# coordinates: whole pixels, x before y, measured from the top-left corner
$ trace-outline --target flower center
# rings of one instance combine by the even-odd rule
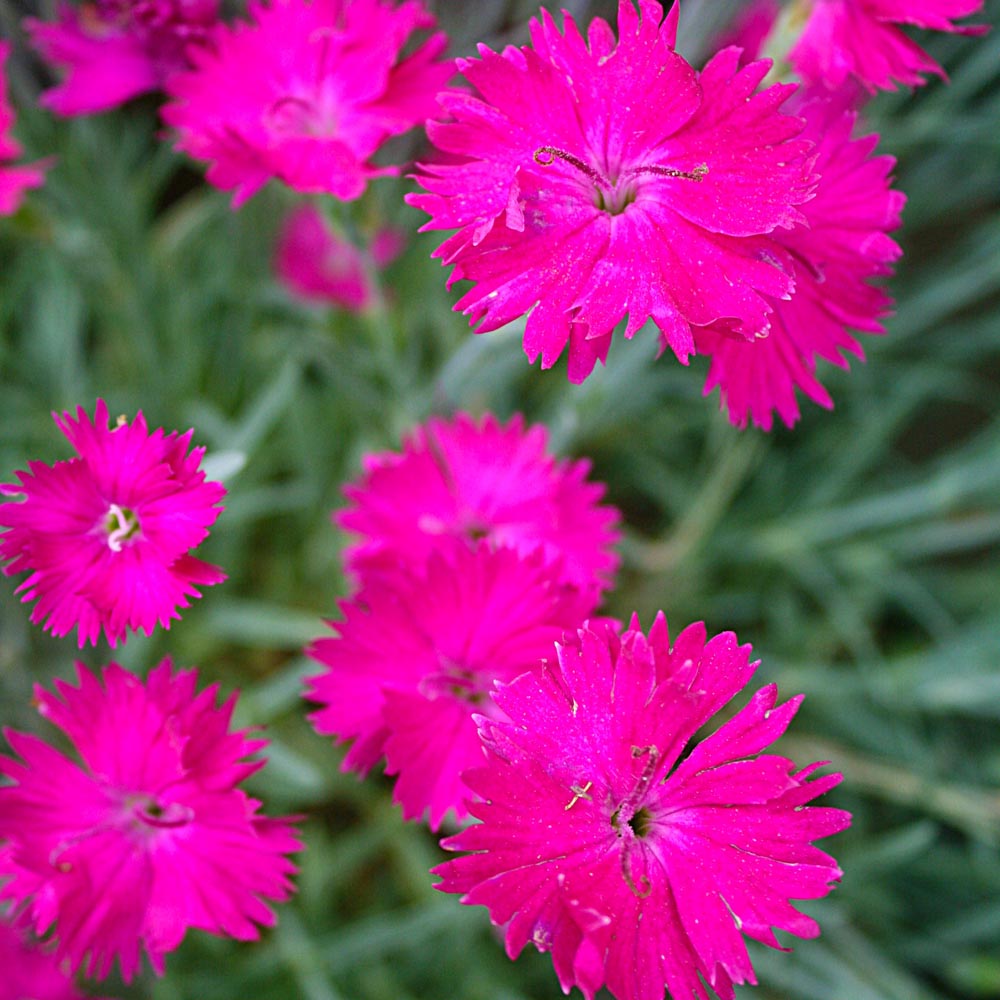
[[[706,163],[698,164],[691,172],[657,164],[643,165],[627,168],[614,179],[607,177],[605,173],[573,154],[554,146],[544,145],[534,150],[533,160],[542,167],[552,166],[557,158],[568,164],[588,179],[594,185],[594,203],[600,210],[612,215],[622,214],[637,198],[639,189],[637,178],[649,176],[689,180],[699,182],[708,174],[709,169]]]
[[[478,707],[486,706],[489,701],[482,677],[478,671],[445,655],[440,655],[440,670],[429,674],[420,681],[418,689],[422,695],[432,700],[442,696],[448,696]]]
[[[141,537],[141,527],[135,510],[112,503],[109,507],[104,519],[103,528],[109,548],[114,552],[120,552],[124,545],[133,543]]]
[[[273,101],[264,112],[264,121],[266,126],[273,131],[283,135],[328,138],[336,134],[337,128],[336,122],[330,110],[322,108],[316,100],[301,96],[287,95]]]
[[[194,811],[189,807],[177,802],[163,804],[157,798],[150,796],[136,795],[127,797],[125,803],[132,820],[136,820],[143,826],[155,829],[175,829],[189,824],[194,818]]]

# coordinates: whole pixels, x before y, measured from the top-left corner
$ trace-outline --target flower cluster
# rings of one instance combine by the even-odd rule
[[[773,927],[806,938],[818,934],[818,925],[787,902],[825,896],[841,873],[833,859],[810,843],[848,827],[849,813],[807,804],[839,782],[840,774],[814,777],[818,764],[799,769],[789,759],[761,752],[785,732],[801,698],[777,705],[774,684],[760,690],[741,711],[683,756],[693,735],[746,685],[757,666],[730,632],[708,639],[701,623],[685,628],[672,642],[661,614],[646,637],[635,619],[619,637],[612,630],[586,628],[558,647],[558,658],[498,689],[493,698],[506,720],[483,714],[478,720],[487,762],[464,777],[478,797],[469,807],[480,821],[442,843],[447,849],[470,852],[435,869],[441,891],[463,893],[463,903],[486,905],[494,922],[504,927],[507,952],[513,959],[528,942],[551,954],[563,991],[575,986],[590,1000],[604,984],[619,999],[662,1000],[663,994],[707,1000],[706,982],[723,1000],[734,998],[733,984],[756,981],[741,933],[778,949]]]
[[[424,229],[458,229],[434,254],[453,267],[452,279],[475,283],[456,305],[488,332],[529,311],[523,344],[528,358],[550,368],[567,348],[569,378],[581,382],[607,354],[615,325],[628,314],[625,337],[630,339],[649,318],[658,326],[661,349],[670,348],[684,363],[695,350],[694,329],[716,322],[748,341],[769,329],[771,308],[765,297],[788,297],[794,286],[783,255],[768,250],[762,236],[804,222],[799,207],[811,197],[817,181],[799,121],[779,109],[793,88],[782,85],[756,90],[769,67],[765,61],[741,67],[736,50],[723,50],[698,73],[675,50],[678,7],[665,16],[657,0],[640,0],[640,17],[630,0],[620,0],[617,44],[610,25],[594,20],[585,39],[569,14],[563,35],[547,11],[531,27],[533,46],[496,52],[480,45],[480,59],[459,60],[459,68],[481,97],[457,92],[440,99],[449,120],[430,126],[429,136],[450,160],[424,165],[418,179],[427,192],[408,198],[432,216]]]
[[[64,81],[42,94],[41,103],[60,116],[86,115],[106,111],[140,95],[161,89],[172,74],[189,67],[192,49],[207,45],[218,18],[218,0],[96,0],[78,6],[62,1],[55,24],[29,18],[26,24],[34,43],[44,58],[66,72]]]
[[[0,555],[6,575],[29,574],[17,589],[23,601],[37,601],[30,618],[59,637],[77,628],[79,645],[96,644],[101,632],[113,647],[130,630],[151,633],[158,623],[166,629],[192,597],[200,597],[198,588],[225,580],[222,570],[189,554],[204,540],[219,514],[225,490],[219,483],[208,481],[199,467],[204,448],[189,449],[193,432],[150,431],[141,410],[131,422],[122,417],[110,428],[106,402],[98,400],[93,421],[81,406],[75,419],[68,413],[52,416],[78,455],[51,465],[31,461],[27,472],[17,472],[18,483],[0,485],[0,493],[12,499],[0,505]]]
[[[77,686],[57,681],[55,694],[35,688],[39,712],[66,734],[78,754],[79,764],[34,736],[11,731],[6,734],[17,757],[0,756],[0,772],[12,782],[0,788],[0,899],[12,901],[19,921],[54,940],[57,955],[72,967],[103,979],[117,958],[126,981],[138,971],[143,949],[157,972],[163,974],[164,955],[178,947],[188,927],[251,941],[275,919],[265,900],[282,901],[291,893],[289,877],[295,870],[287,856],[301,846],[290,821],[259,815],[259,804],[237,787],[264,762],[246,759],[266,743],[230,726],[235,697],[217,707],[217,685],[198,692],[195,670],[176,670],[165,660],[143,682],[114,663],[96,676],[79,663]]]
[[[13,166],[9,163],[21,155],[21,147],[10,133],[16,117],[8,99],[5,67],[11,51],[10,42],[0,41],[0,215],[10,215],[18,209],[26,191],[40,186],[44,180],[44,169],[41,165],[25,166]]]
[[[398,775],[394,794],[408,819],[428,815],[435,829],[449,812],[464,818],[466,790],[460,774],[482,758],[472,712],[491,712],[491,686],[536,668],[552,651],[554,642],[591,617],[616,565],[617,511],[598,503],[604,487],[587,481],[587,462],[559,462],[547,453],[543,427],[526,428],[517,416],[505,426],[489,415],[479,423],[461,414],[452,420],[432,419],[407,441],[401,454],[369,455],[363,481],[344,490],[353,505],[336,517],[341,526],[361,535],[361,541],[347,549],[347,563],[359,581],[358,593],[340,605],[342,620],[329,623],[338,635],[316,640],[308,651],[325,669],[308,682],[308,697],[324,706],[310,716],[318,732],[353,742],[343,766],[365,773],[384,755],[388,774]]]
[[[878,333],[890,299],[872,280],[890,273],[899,249],[887,234],[898,226],[902,196],[890,188],[891,158],[871,156],[877,136],[857,140],[843,100],[828,93],[787,106],[794,84],[757,89],[770,66],[766,60],[747,62],[736,47],[723,48],[697,73],[676,51],[677,5],[665,16],[655,0],[620,0],[617,41],[608,24],[595,19],[585,37],[567,14],[563,33],[546,11],[532,26],[532,45],[496,53],[481,45],[479,59],[458,62],[479,96],[455,93],[441,97],[448,119],[431,125],[429,134],[448,159],[423,165],[418,179],[425,191],[408,199],[432,216],[425,229],[458,229],[435,251],[457,279],[474,283],[456,304],[485,333],[528,313],[523,344],[528,358],[550,368],[566,350],[569,379],[582,382],[606,358],[616,325],[627,315],[624,336],[630,339],[649,318],[658,326],[661,351],[669,347],[684,364],[695,353],[712,356],[706,391],[718,385],[733,424],[771,427],[775,411],[790,426],[798,417],[796,388],[825,407],[833,404],[815,376],[817,358],[845,366],[845,352],[862,354],[852,330]],[[771,5],[746,25],[747,41],[761,47],[777,14]]]
[[[371,157],[388,138],[411,129],[434,111],[436,95],[453,73],[451,63],[438,59],[447,43],[444,34],[435,34],[409,54],[402,55],[414,31],[433,27],[434,21],[418,0],[408,0],[397,7],[387,0],[276,0],[249,4],[250,21],[218,28],[211,47],[192,52],[193,70],[170,77],[167,88],[172,100],[163,110],[163,118],[179,132],[177,147],[197,159],[209,161],[208,180],[221,189],[234,191],[233,206],[241,205],[273,177],[301,192],[330,194],[347,201],[361,196],[371,178],[398,173],[398,168],[372,164]]]

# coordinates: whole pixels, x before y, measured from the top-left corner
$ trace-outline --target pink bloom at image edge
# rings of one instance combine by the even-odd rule
[[[60,116],[73,116],[104,112],[144,93],[161,89],[169,76],[190,66],[190,47],[207,45],[218,18],[217,0],[98,0],[80,4],[60,3],[55,24],[28,18],[26,25],[41,56],[64,72],[65,80],[42,94],[41,103]]]
[[[0,216],[14,213],[19,207],[26,191],[41,186],[44,181],[44,165],[22,166],[12,166],[8,163],[21,155],[21,145],[10,135],[16,116],[7,94],[6,64],[11,52],[10,42],[0,40]]]
[[[989,29],[984,25],[957,25],[954,20],[975,14],[983,8],[982,0],[816,0],[807,5],[808,16],[798,41],[789,53],[789,59],[795,70],[807,82],[833,91],[854,79],[870,92],[880,89],[894,90],[897,82],[909,86],[924,85],[928,72],[945,78],[944,70],[929,54],[905,34],[899,25],[970,35],[982,34]]]
[[[212,47],[193,53],[194,69],[172,77],[166,86],[173,101],[163,108],[163,119],[178,132],[177,148],[208,164],[207,179],[222,190],[233,190],[233,208],[240,206],[273,177],[302,193],[326,193],[347,201],[361,196],[371,178],[399,173],[396,166],[375,166],[369,159],[389,137],[408,131],[436,111],[436,96],[453,73],[453,63],[439,60],[448,42],[443,32],[434,34],[407,55],[401,54],[415,31],[432,28],[435,20],[417,0],[409,0],[397,6],[385,0],[274,0],[272,4],[249,3],[250,21],[218,28]]]
[[[87,1000],[77,989],[72,980],[60,966],[58,959],[41,944],[30,942],[25,935],[12,927],[0,916],[0,970],[4,970],[0,978],[0,1000]]]
[[[564,583],[599,594],[611,587],[620,559],[614,548],[620,538],[618,509],[599,502],[606,492],[603,483],[589,481],[590,461],[559,459],[549,453],[546,428],[542,425],[526,426],[519,414],[503,425],[489,412],[479,420],[460,412],[450,419],[436,417],[413,429],[400,451],[365,455],[361,479],[343,488],[350,505],[333,516],[337,525],[360,538],[344,551],[347,569],[361,579],[402,565],[419,568],[448,535],[471,542],[484,537],[494,546],[512,547],[524,557],[541,548],[548,562],[558,564]]]
[[[361,250],[331,226],[317,207],[311,204],[300,206],[289,214],[280,233],[275,254],[275,269],[278,277],[292,295],[308,301],[339,306],[350,311],[362,311],[372,304],[375,294],[373,271],[390,263],[403,249],[404,237],[399,230],[383,228],[374,235],[366,251]]]
[[[436,830],[450,811],[460,820],[467,815],[464,803],[469,794],[460,774],[483,759],[473,713],[490,710],[489,694],[494,682],[510,680],[554,655],[554,642],[579,627],[594,610],[594,596],[562,584],[556,567],[546,563],[540,550],[525,559],[509,548],[491,549],[484,540],[473,550],[457,538],[442,538],[422,569],[384,574],[366,582],[354,599],[340,603],[341,621],[328,622],[338,635],[316,640],[307,651],[325,670],[307,681],[307,698],[324,706],[309,716],[318,733],[353,741],[342,766],[364,775],[384,755],[387,760],[386,774],[397,776],[393,798],[402,806],[404,818],[413,819],[429,814],[429,825]]]
[[[107,405],[98,399],[93,422],[81,406],[75,419],[68,413],[52,416],[77,453],[76,457],[50,465],[32,461],[27,472],[17,472],[18,482],[0,485],[0,493],[12,498],[0,504],[0,557],[5,575],[29,574],[16,590],[24,602],[37,601],[30,619],[59,637],[77,628],[79,645],[96,644],[101,632],[113,647],[130,630],[151,634],[157,624],[167,629],[192,597],[201,596],[198,587],[217,584],[227,578],[220,569],[189,554],[204,540],[220,512],[225,491],[221,484],[207,480],[199,467],[205,448],[189,449],[193,432],[149,431],[143,414],[109,428]]]
[[[504,928],[507,953],[513,959],[528,942],[550,953],[564,993],[576,986],[590,1000],[604,984],[618,1000],[663,1000],[664,996],[708,999],[708,986],[725,1000],[734,1000],[734,984],[756,981],[742,934],[778,949],[774,928],[805,938],[818,935],[819,926],[787,901],[824,897],[842,874],[833,859],[810,843],[847,828],[851,817],[843,810],[806,805],[841,781],[839,773],[816,777],[817,763],[800,769],[788,758],[761,752],[784,733],[802,698],[779,704],[774,684],[759,690],[745,707],[680,759],[691,737],[747,684],[757,665],[731,632],[708,639],[701,623],[686,628],[671,642],[662,613],[646,637],[635,619],[622,635],[585,629],[558,649],[558,661],[498,688],[493,699],[510,720],[478,719],[487,760],[463,777],[477,797],[468,806],[479,822],[442,842],[448,850],[470,852],[436,868],[442,891],[462,894],[462,903],[486,905],[495,924]]]
[[[832,398],[816,377],[817,357],[846,369],[848,353],[864,359],[863,349],[850,329],[878,335],[885,332],[880,319],[891,310],[892,301],[885,289],[869,282],[890,276],[902,249],[887,234],[899,227],[905,196],[891,187],[894,157],[874,155],[878,134],[852,138],[858,115],[828,97],[795,102],[796,111],[806,120],[805,137],[816,141],[815,168],[821,178],[814,198],[802,208],[809,225],[775,233],[771,238],[794,260],[795,291],[789,300],[773,299],[773,321],[767,336],[749,343],[710,326],[695,333],[699,353],[712,355],[704,394],[719,386],[721,403],[733,424],[743,428],[749,422],[770,431],[775,412],[789,428],[800,418],[796,388],[821,407],[833,408]]]
[[[34,694],[40,713],[67,735],[80,760],[76,762],[33,735],[8,730],[6,735],[18,758],[0,756],[0,771],[13,783],[0,787],[0,898],[13,902],[16,921],[49,938],[58,959],[94,978],[106,978],[116,958],[127,982],[139,971],[143,949],[157,973],[163,974],[165,953],[178,948],[188,927],[249,941],[276,918],[264,901],[284,901],[293,890],[289,879],[296,869],[287,856],[302,847],[290,820],[258,815],[259,803],[236,787],[265,763],[245,758],[261,751],[267,741],[229,729],[236,696],[217,707],[218,686],[198,691],[195,670],[174,670],[166,659],[143,681],[112,663],[98,677],[78,663],[78,686],[56,680],[54,695],[37,686]]]
[[[429,137],[450,161],[424,164],[417,179],[425,190],[406,199],[432,216],[424,230],[458,230],[434,252],[452,270],[450,282],[469,280],[473,285],[455,304],[484,333],[528,314],[523,346],[528,358],[550,368],[568,347],[568,378],[579,383],[606,357],[615,325],[627,315],[626,338],[631,338],[651,317],[659,329],[660,350],[671,349],[684,364],[695,349],[693,328],[719,323],[747,341],[769,329],[773,301],[792,293],[791,262],[761,239],[767,234],[798,225],[817,180],[811,171],[810,144],[797,139],[803,123],[779,110],[794,87],[787,84],[756,90],[770,66],[765,60],[741,67],[738,49],[721,50],[699,74],[675,51],[678,5],[667,14],[656,0],[640,0],[640,17],[631,0],[621,0],[618,12],[619,41],[606,21],[594,19],[584,39],[570,15],[561,34],[548,11],[530,25],[533,46],[494,52],[480,45],[478,59],[460,60],[458,66],[480,96],[455,92],[440,98],[447,120],[429,125]]]

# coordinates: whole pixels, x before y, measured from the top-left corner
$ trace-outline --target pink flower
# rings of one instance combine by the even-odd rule
[[[799,417],[796,387],[821,406],[831,408],[834,402],[815,376],[817,357],[846,368],[848,352],[863,358],[863,349],[849,329],[880,335],[885,331],[879,319],[889,311],[891,299],[882,287],[872,285],[870,280],[888,275],[902,250],[887,234],[898,227],[905,196],[891,187],[894,157],[872,155],[879,138],[875,134],[852,140],[857,114],[842,110],[837,101],[815,99],[800,106],[807,123],[804,135],[817,141],[816,171],[822,176],[814,199],[802,208],[809,225],[774,234],[772,238],[794,261],[795,292],[789,300],[772,299],[773,323],[766,338],[747,342],[710,327],[697,333],[698,350],[713,357],[705,388],[706,394],[719,385],[721,402],[733,423],[743,428],[751,418],[754,424],[769,431],[775,411],[790,428]]]
[[[361,196],[370,178],[398,173],[397,167],[372,165],[370,158],[389,137],[405,132],[434,112],[436,95],[453,73],[452,63],[437,61],[448,40],[439,32],[406,56],[401,55],[415,30],[432,27],[435,21],[418,0],[408,0],[397,7],[387,0],[276,0],[270,5],[250,2],[251,23],[218,29],[213,50],[194,53],[195,69],[172,78],[167,88],[175,101],[163,109],[164,119],[179,131],[178,147],[197,159],[209,160],[208,181],[225,190],[234,189],[233,206],[238,207],[274,176],[299,192],[328,193],[346,201]]]
[[[293,891],[288,876],[296,870],[286,856],[301,847],[290,821],[258,815],[259,804],[236,787],[265,763],[246,759],[267,744],[244,730],[229,731],[236,695],[217,708],[217,685],[198,692],[195,670],[174,670],[166,659],[143,682],[114,663],[103,669],[100,680],[78,663],[78,687],[56,680],[57,695],[35,688],[39,712],[67,734],[81,760],[78,764],[33,735],[8,731],[7,738],[21,760],[0,756],[0,771],[14,782],[0,788],[0,840],[8,842],[0,873],[9,880],[0,888],[0,897],[14,901],[22,920],[55,940],[57,956],[88,975],[105,978],[116,957],[127,982],[139,968],[143,948],[156,971],[162,975],[165,953],[178,948],[188,927],[249,941],[258,938],[258,925],[272,926],[275,916],[263,900],[283,901]]]
[[[56,24],[29,19],[26,23],[36,47],[47,60],[66,71],[64,82],[42,94],[41,102],[61,116],[85,115],[106,111],[144,93],[160,89],[170,75],[190,66],[191,46],[205,46],[218,19],[218,0],[99,0],[77,6],[61,2]]]
[[[222,582],[223,571],[188,554],[206,538],[219,513],[225,490],[219,483],[208,481],[198,467],[205,449],[188,450],[193,431],[180,434],[159,429],[150,433],[141,410],[130,424],[122,418],[109,430],[107,404],[98,399],[93,423],[81,406],[74,421],[68,412],[53,418],[78,455],[51,466],[30,462],[28,472],[17,472],[19,483],[0,485],[0,493],[21,501],[0,504],[0,561],[9,561],[2,571],[7,575],[29,572],[17,591],[25,602],[37,600],[30,619],[60,637],[78,628],[78,645],[95,644],[102,630],[112,647],[130,630],[151,634],[157,623],[166,628],[199,592],[198,587]]]
[[[760,236],[801,222],[798,206],[810,199],[813,183],[807,144],[794,139],[802,124],[777,110],[794,87],[778,86],[755,92],[769,65],[764,61],[740,68],[738,49],[723,50],[698,74],[674,51],[678,6],[665,17],[656,0],[640,0],[641,21],[631,0],[620,0],[618,45],[610,27],[599,18],[591,23],[585,43],[573,19],[566,15],[564,36],[546,11],[530,26],[534,46],[495,53],[481,45],[479,60],[460,61],[459,67],[481,96],[445,94],[440,101],[452,120],[428,127],[431,139],[455,161],[424,165],[418,179],[427,192],[407,198],[432,216],[424,229],[458,229],[434,254],[453,267],[451,281],[470,279],[474,286],[455,304],[485,333],[528,313],[523,346],[529,359],[550,368],[567,346],[569,379],[581,382],[607,354],[615,325],[628,313],[625,336],[630,339],[650,317],[659,326],[661,350],[669,346],[683,363],[694,350],[693,328],[720,321],[748,340],[770,326],[770,299],[788,295],[793,287],[783,260],[765,249]]]
[[[399,453],[381,453],[366,455],[362,480],[343,489],[352,506],[334,515],[337,524],[363,538],[344,552],[348,568],[363,576],[404,565],[419,568],[447,535],[465,539],[470,543],[482,537],[495,546],[511,546],[524,556],[540,548],[550,563],[559,563],[564,580],[578,588],[599,592],[610,586],[619,559],[613,548],[619,538],[617,509],[597,503],[605,492],[603,484],[588,482],[589,461],[557,460],[547,452],[547,432],[541,424],[526,428],[520,415],[502,425],[489,413],[479,423],[461,412],[451,420],[433,418],[415,429]]]
[[[841,810],[805,806],[840,780],[837,774],[809,780],[819,764],[799,770],[784,756],[757,755],[785,731],[801,698],[777,706],[775,685],[760,690],[744,708],[680,760],[688,741],[746,684],[756,668],[731,632],[707,640],[703,624],[689,626],[671,643],[662,613],[646,638],[635,620],[621,638],[585,629],[558,650],[558,661],[500,687],[493,697],[510,721],[480,718],[480,733],[488,755],[485,765],[464,775],[478,798],[469,809],[481,822],[442,842],[447,849],[473,852],[437,867],[441,891],[463,893],[463,903],[487,905],[494,923],[506,926],[506,949],[513,959],[528,942],[551,954],[564,993],[576,985],[589,1000],[603,984],[620,1000],[708,997],[704,981],[726,1000],[733,1000],[733,983],[756,981],[741,933],[777,948],[773,927],[807,938],[818,934],[818,925],[786,901],[824,897],[841,874],[833,859],[809,843],[845,828],[851,817]]]
[[[449,809],[464,818],[466,790],[460,773],[483,760],[472,712],[491,710],[488,695],[494,681],[510,679],[539,665],[567,629],[577,629],[594,607],[578,590],[564,586],[538,552],[524,560],[509,549],[491,550],[484,542],[474,551],[456,540],[445,540],[431,554],[423,571],[386,575],[369,582],[353,600],[341,603],[342,622],[330,622],[338,637],[317,639],[307,651],[326,671],[308,680],[308,697],[324,706],[309,717],[318,733],[354,741],[342,765],[364,774],[385,754],[388,774],[397,775],[394,797],[406,818],[418,818],[429,810],[431,826],[436,829]]]
[[[0,917],[0,969],[4,970],[0,982],[0,1000],[81,1000],[85,1000],[84,996],[76,989],[72,981],[60,967],[55,957],[40,947],[29,943],[24,936]]]
[[[0,215],[9,215],[17,210],[27,190],[41,186],[44,181],[44,164],[16,167],[7,164],[21,155],[21,147],[11,135],[15,114],[7,96],[5,65],[11,51],[11,43],[0,40]]]
[[[944,78],[944,70],[928,53],[904,34],[899,25],[905,24],[927,29],[977,35],[988,30],[985,26],[962,26],[954,24],[954,20],[976,13],[983,7],[983,0],[805,0],[808,16],[800,38],[788,55],[792,65],[805,81],[835,90],[854,78],[872,93],[877,89],[895,89],[895,81],[911,86],[919,86],[926,82],[924,74],[932,72]]]
[[[305,300],[334,305],[356,312],[366,309],[372,304],[375,294],[373,269],[387,265],[402,250],[402,237],[398,230],[383,229],[374,236],[366,252],[358,248],[330,225],[320,210],[315,205],[305,204],[293,211],[286,220],[277,245],[275,265],[278,276],[291,293]]]

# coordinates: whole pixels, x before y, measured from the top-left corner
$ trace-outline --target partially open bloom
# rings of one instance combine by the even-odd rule
[[[528,313],[523,346],[529,359],[550,368],[568,346],[569,379],[581,382],[607,354],[615,325],[628,314],[627,339],[651,317],[659,328],[661,349],[670,348],[683,363],[694,350],[693,328],[719,322],[747,340],[769,328],[771,299],[789,295],[793,284],[782,256],[763,247],[760,236],[798,224],[813,186],[808,144],[796,139],[802,123],[778,110],[793,87],[780,85],[756,91],[770,64],[761,61],[741,68],[738,49],[721,50],[699,74],[676,51],[677,5],[665,16],[657,0],[640,0],[641,19],[631,0],[619,0],[618,43],[610,26],[598,18],[590,24],[586,41],[568,14],[563,35],[547,11],[531,27],[533,46],[496,53],[480,45],[480,59],[459,61],[459,67],[480,95],[444,94],[440,101],[450,120],[429,126],[429,136],[451,159],[424,165],[418,179],[426,191],[407,200],[432,215],[424,229],[458,229],[434,253],[453,268],[450,281],[469,279],[474,285],[455,304],[485,333]]]
[[[478,722],[488,757],[484,766],[466,773],[465,782],[479,797],[469,809],[481,822],[442,842],[447,849],[472,852],[437,867],[441,891],[463,893],[463,903],[487,905],[494,923],[505,926],[507,952],[513,959],[528,942],[551,954],[564,992],[577,985],[588,1000],[604,985],[620,1000],[709,997],[705,983],[725,1000],[734,998],[733,983],[756,982],[742,934],[777,948],[773,927],[805,938],[817,935],[820,928],[787,901],[824,897],[841,874],[834,860],[809,842],[846,828],[851,817],[841,810],[806,805],[841,780],[838,774],[815,778],[816,764],[798,770],[790,759],[760,752],[785,732],[801,698],[777,706],[775,685],[761,689],[742,710],[680,759],[693,735],[748,682],[756,666],[731,632],[709,639],[701,623],[683,630],[671,643],[662,614],[645,637],[635,620],[621,636],[585,629],[559,648],[558,659],[499,688],[493,697],[507,721],[484,716]]]
[[[0,967],[3,971],[0,981],[0,1000],[86,1000],[76,988],[70,977],[60,968],[58,960],[42,947],[27,940],[24,934],[12,927],[4,918],[0,916]]]
[[[510,680],[554,654],[554,641],[580,626],[594,609],[587,596],[563,584],[538,552],[524,560],[510,549],[491,550],[485,542],[474,550],[448,538],[431,554],[423,571],[385,575],[369,582],[354,599],[341,603],[342,621],[330,621],[338,636],[316,640],[307,652],[326,668],[308,681],[308,697],[324,706],[309,717],[319,733],[353,741],[343,766],[364,774],[385,754],[388,773],[398,775],[394,795],[408,819],[429,813],[432,828],[451,810],[463,818],[467,793],[460,773],[483,760],[472,712],[491,710],[488,694],[495,680]]]
[[[839,108],[836,101],[816,99],[801,105],[800,114],[807,120],[805,135],[816,140],[816,169],[821,177],[815,198],[802,208],[809,225],[772,236],[794,262],[795,291],[790,300],[772,300],[773,320],[767,337],[748,342],[711,327],[697,332],[698,351],[713,357],[704,392],[719,386],[721,399],[733,423],[742,427],[749,421],[770,430],[775,411],[789,427],[799,418],[796,388],[821,406],[832,408],[832,399],[816,377],[817,357],[846,368],[848,352],[864,358],[863,349],[851,330],[874,334],[884,333],[881,320],[892,304],[885,289],[870,282],[890,274],[901,249],[887,234],[898,227],[905,196],[891,187],[894,157],[873,155],[879,135],[851,138],[857,115]]]
[[[805,81],[833,90],[854,79],[871,92],[880,89],[895,89],[896,82],[911,86],[923,85],[929,72],[944,77],[943,68],[923,49],[902,31],[901,24],[939,31],[978,34],[988,30],[983,25],[962,26],[953,22],[982,10],[983,0],[823,0],[801,0],[806,20],[798,41],[789,53],[790,62]]]
[[[209,161],[208,181],[225,190],[234,190],[233,207],[242,204],[273,176],[302,193],[328,193],[346,201],[361,196],[370,178],[398,173],[398,168],[371,164],[370,159],[388,137],[407,131],[433,113],[436,95],[453,72],[451,63],[438,60],[446,45],[446,36],[438,32],[406,56],[401,55],[415,30],[432,27],[435,21],[418,0],[408,0],[396,7],[390,0],[273,0],[272,4],[249,3],[251,22],[218,29],[212,49],[194,53],[195,69],[172,78],[167,88],[175,101],[164,108],[163,118],[179,132],[178,148],[198,159]]]
[[[7,95],[5,64],[10,54],[11,46],[9,42],[0,41],[0,215],[12,214],[20,205],[27,190],[41,186],[44,180],[44,169],[38,165],[12,166],[10,162],[21,155],[21,147],[11,135],[15,114]]]
[[[373,271],[390,263],[402,248],[402,236],[397,230],[383,229],[374,235],[366,250],[362,250],[331,226],[317,207],[308,203],[299,207],[288,216],[282,229],[276,250],[275,265],[278,276],[292,294],[309,301],[339,306],[350,311],[360,311],[372,304],[375,294]]]
[[[102,631],[112,647],[130,630],[150,634],[158,623],[165,629],[200,591],[196,588],[221,582],[226,574],[189,553],[204,540],[220,511],[225,489],[217,482],[207,481],[199,467],[204,448],[189,449],[192,433],[149,431],[141,410],[130,423],[123,417],[109,429],[107,405],[98,399],[93,422],[81,406],[75,419],[68,413],[53,415],[57,425],[76,450],[76,457],[50,465],[30,461],[28,472],[17,472],[19,482],[0,485],[0,493],[14,499],[0,504],[0,561],[7,561],[4,574],[30,573],[17,589],[24,602],[37,600],[30,619],[60,637],[77,628],[79,645],[95,644]]]
[[[170,75],[190,66],[191,48],[206,45],[218,17],[218,0],[96,0],[80,4],[60,3],[58,21],[51,23],[30,19],[26,22],[34,43],[44,58],[66,72],[64,81],[42,94],[41,103],[62,116],[86,115],[106,111],[144,93],[160,89]]]
[[[613,548],[618,539],[618,510],[598,503],[605,491],[603,484],[587,481],[589,461],[556,460],[547,450],[547,434],[542,424],[526,428],[520,415],[503,425],[489,413],[478,422],[464,413],[451,419],[433,418],[413,431],[401,451],[366,455],[362,480],[343,490],[353,505],[335,515],[338,525],[362,537],[344,553],[347,566],[356,573],[368,575],[400,564],[419,568],[444,537],[460,537],[471,543],[484,537],[494,546],[510,546],[525,556],[540,548],[550,563],[558,563],[564,580],[577,587],[600,592],[610,586],[619,559]]]
[[[79,756],[78,764],[33,735],[9,731],[7,737],[18,758],[0,757],[0,769],[13,783],[0,787],[0,841],[7,844],[0,862],[0,898],[13,901],[22,922],[55,940],[57,955],[92,977],[107,977],[116,958],[127,981],[138,971],[144,949],[154,969],[162,975],[165,954],[179,946],[188,927],[249,941],[258,938],[258,925],[271,926],[275,916],[264,900],[281,901],[289,897],[294,866],[287,856],[301,846],[289,821],[259,815],[260,804],[237,787],[265,762],[246,759],[267,744],[244,730],[229,730],[236,696],[217,706],[217,685],[198,692],[195,670],[175,670],[166,659],[143,681],[112,663],[97,677],[78,663],[78,687],[57,680],[55,695],[36,687],[38,711],[67,735]]]

